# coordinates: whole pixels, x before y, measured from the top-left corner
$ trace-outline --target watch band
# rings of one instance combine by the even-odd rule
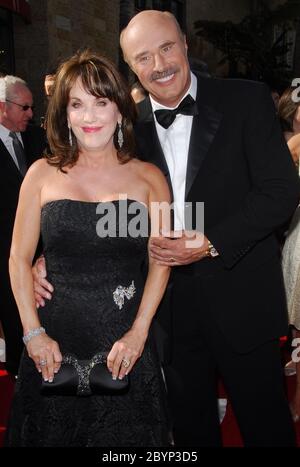
[[[219,254],[215,247],[214,247],[210,241],[208,241],[208,243],[207,256],[213,258],[219,256]]]

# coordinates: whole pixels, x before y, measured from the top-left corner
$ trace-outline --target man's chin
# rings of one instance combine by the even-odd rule
[[[157,93],[156,91],[156,96],[154,96],[154,100],[155,100],[161,104],[166,106],[169,107],[175,107],[179,103],[181,96],[181,94],[179,94],[178,90],[173,88],[166,88]]]
[[[28,124],[25,124],[27,125],[23,125],[22,127],[19,127],[21,128],[17,131],[22,132],[26,131],[26,130],[28,126]]]

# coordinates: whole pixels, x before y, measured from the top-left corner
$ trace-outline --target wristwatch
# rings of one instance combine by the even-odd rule
[[[208,257],[214,258],[215,257],[219,256],[219,254],[215,247],[214,247],[210,241],[208,241],[208,248],[206,252]]]

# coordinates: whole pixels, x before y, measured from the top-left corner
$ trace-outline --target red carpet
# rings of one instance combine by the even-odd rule
[[[223,442],[224,446],[229,447],[243,447],[243,444],[239,430],[230,402],[228,401],[227,405],[226,412],[224,419],[221,425]],[[288,397],[290,401],[294,392],[296,381],[296,376],[290,376],[286,378],[286,382]],[[298,448],[300,446],[300,422],[295,424],[296,431],[297,441]],[[221,397],[226,397],[225,391],[221,384],[219,389]]]
[[[11,402],[13,391],[13,383],[11,379],[4,370],[3,366],[0,362],[0,446],[2,446],[6,424],[8,418],[10,402]],[[229,447],[242,447],[243,445],[239,431],[230,403],[228,401],[226,414],[221,426],[224,446]],[[292,396],[295,385],[295,375],[287,378],[287,387],[289,398]],[[297,431],[297,437],[298,445],[300,448],[300,423],[295,424]],[[220,397],[226,397],[224,390],[220,386]]]
[[[10,376],[9,377],[4,369],[3,364],[0,363],[0,446],[2,446],[7,419],[8,419],[10,403],[12,398],[14,384]]]

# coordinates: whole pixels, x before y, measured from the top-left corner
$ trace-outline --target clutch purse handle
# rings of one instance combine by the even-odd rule
[[[78,395],[82,395],[91,393],[89,381],[90,373],[92,369],[95,365],[100,363],[105,365],[107,361],[107,353],[102,352],[95,355],[89,360],[80,360],[80,364],[78,359],[72,355],[63,356],[62,363],[70,364],[70,365],[74,366],[79,378],[77,393]]]

